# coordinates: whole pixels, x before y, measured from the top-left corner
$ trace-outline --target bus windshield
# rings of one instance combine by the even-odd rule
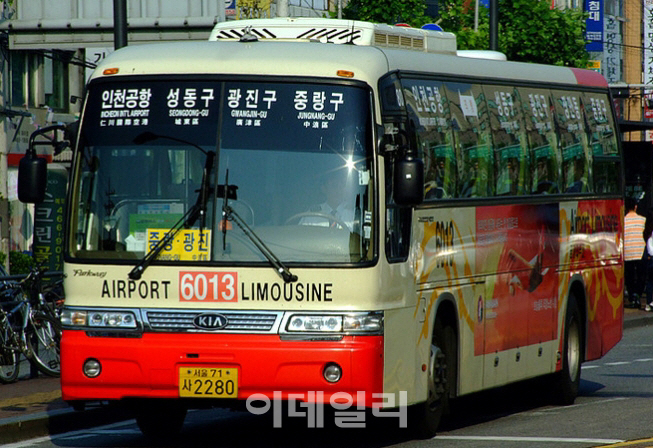
[[[78,187],[74,198],[69,251],[73,257],[92,259],[139,259],[146,255],[176,225],[181,228],[167,243],[156,259],[163,261],[268,263],[268,259],[254,239],[261,241],[279,260],[289,263],[354,263],[371,259],[373,203],[371,108],[367,89],[355,85],[197,79],[140,79],[130,78],[91,83],[80,129],[81,134],[76,169]],[[208,193],[204,218],[185,220],[197,202],[203,186]]]

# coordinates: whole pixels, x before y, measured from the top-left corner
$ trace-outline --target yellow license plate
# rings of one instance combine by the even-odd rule
[[[189,366],[183,366],[179,368],[179,397],[228,398],[237,398],[238,392],[238,368],[221,368]]]

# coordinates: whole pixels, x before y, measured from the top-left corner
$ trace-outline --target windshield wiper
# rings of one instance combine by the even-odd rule
[[[210,186],[210,176],[216,155],[214,151],[206,151],[193,143],[172,137],[166,136],[161,136],[146,132],[133,139],[136,144],[141,144],[157,138],[165,138],[187,144],[197,148],[205,154],[206,158],[201,184],[196,202],[173,227],[168,230],[165,236],[161,239],[153,246],[133,269],[129,272],[128,277],[132,280],[139,280],[145,270],[160,253],[166,245],[170,243],[182,228],[191,228],[199,218],[200,233],[203,232],[206,222],[206,217],[207,205],[211,189]]]
[[[224,189],[223,205],[222,209],[223,213],[223,221],[222,225],[223,235],[223,248],[226,247],[226,241],[227,223],[224,221],[230,221],[235,222],[238,226],[259,250],[285,282],[289,283],[297,281],[298,277],[290,272],[290,271],[283,263],[267,246],[246,222],[232,207],[228,205],[229,192],[234,190],[228,183],[228,170],[227,170]]]
[[[133,269],[129,272],[128,277],[132,280],[139,280],[145,270],[160,253],[166,245],[170,243],[181,229],[190,227],[197,219],[200,215],[200,208],[196,203],[185,214],[171,229],[167,231],[166,235],[156,243]]]

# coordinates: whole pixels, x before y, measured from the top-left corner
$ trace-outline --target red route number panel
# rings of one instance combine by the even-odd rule
[[[237,272],[197,272],[179,272],[179,296],[181,302],[238,302],[238,277]]]

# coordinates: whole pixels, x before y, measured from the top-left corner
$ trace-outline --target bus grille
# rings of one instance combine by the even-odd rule
[[[193,322],[196,317],[208,311],[209,310],[187,311],[157,310],[149,310],[145,312],[146,320],[145,325],[154,331],[173,331],[184,332],[188,331],[197,332],[231,332],[264,333],[276,333],[280,322],[282,313],[274,312],[237,312],[209,311],[212,313],[218,313],[227,318],[228,322],[226,326],[220,330],[214,331],[203,330],[195,326]]]

